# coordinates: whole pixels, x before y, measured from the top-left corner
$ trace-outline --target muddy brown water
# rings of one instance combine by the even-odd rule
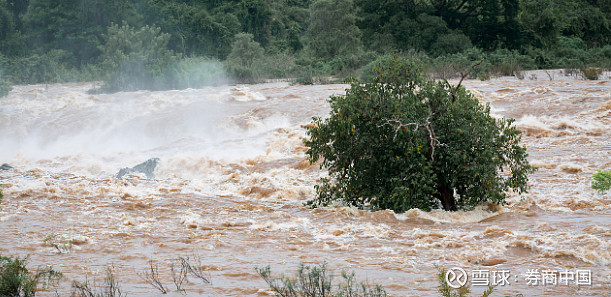
[[[138,276],[152,259],[159,267],[160,276],[172,296],[182,296],[174,290],[169,267],[176,258],[187,256],[205,270],[213,284],[203,284],[192,278],[183,286],[188,296],[273,296],[254,268],[270,265],[274,273],[294,273],[299,263],[316,264],[325,262],[338,275],[341,270],[355,271],[357,279],[383,286],[393,296],[438,296],[437,269],[463,268],[466,272],[485,271],[492,274],[507,270],[509,285],[498,286],[493,296],[611,296],[611,196],[590,189],[591,175],[599,169],[611,169],[611,80],[585,81],[555,71],[527,73],[525,81],[507,77],[483,81],[467,81],[463,83],[484,103],[490,103],[493,115],[515,118],[532,164],[540,169],[530,177],[530,192],[521,197],[509,193],[508,204],[495,211],[488,206],[453,213],[412,210],[400,215],[389,211],[371,212],[340,206],[311,210],[301,205],[314,196],[313,184],[324,172],[306,162],[302,140],[306,136],[302,127],[314,116],[325,116],[329,110],[326,97],[343,93],[347,85],[292,86],[284,82],[237,87],[225,86],[195,90],[88,95],[89,84],[18,86],[6,98],[0,99],[0,162],[10,163],[16,169],[0,172],[0,181],[5,197],[0,206],[0,255],[29,256],[29,268],[49,264],[66,275],[56,290],[62,296],[69,295],[71,280],[97,279],[100,283],[106,267],[112,266],[124,292],[131,296],[156,296],[161,294]],[[133,166],[153,156],[161,159],[153,180],[137,174],[118,179],[112,177],[120,168]],[[591,285],[559,282],[561,272],[590,271]],[[528,284],[528,274],[535,270],[556,275],[557,284]],[[473,292],[482,292],[485,287],[472,285]],[[40,296],[54,296],[56,292],[46,291]]]

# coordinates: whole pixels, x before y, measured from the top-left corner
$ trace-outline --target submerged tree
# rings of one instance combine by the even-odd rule
[[[394,56],[385,56],[372,66],[376,77],[370,82],[353,82],[345,96],[330,97],[332,111],[329,119],[315,118],[312,126],[306,130],[311,139],[306,141],[310,162],[322,161],[321,166],[328,169],[330,178],[323,178],[317,187],[317,197],[311,204],[315,206],[325,205],[335,200],[340,200],[350,205],[361,206],[369,205],[373,209],[391,209],[401,212],[414,208],[428,209],[435,208],[440,203],[445,210],[455,210],[459,207],[471,207],[483,202],[504,203],[505,192],[511,188],[521,193],[527,190],[527,174],[533,170],[528,162],[525,148],[519,145],[520,133],[512,124],[513,120],[497,119],[490,116],[489,107],[480,104],[476,98],[460,86],[452,86],[446,82],[428,81],[413,62]]]

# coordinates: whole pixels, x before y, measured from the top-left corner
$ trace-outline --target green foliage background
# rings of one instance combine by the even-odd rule
[[[256,82],[258,78],[262,75],[261,71],[264,55],[264,50],[258,42],[254,41],[252,34],[244,33],[240,33],[235,36],[235,40],[232,46],[232,50],[228,57],[227,56],[226,64],[229,71],[234,77],[241,81],[252,82]]]
[[[0,97],[6,96],[12,89],[12,88],[9,81],[7,80],[0,68]]]
[[[101,61],[100,65],[106,75],[104,88],[110,91],[116,91],[120,90],[129,91],[144,89],[166,89],[167,75],[169,67],[177,62],[177,58],[172,51],[167,48],[170,37],[168,33],[160,33],[161,28],[145,26],[139,29],[134,29],[125,24],[121,26],[112,25],[104,37],[104,45],[99,47],[102,53],[100,57]]]
[[[474,60],[485,60],[473,76],[485,79],[491,76],[513,74],[525,69],[611,67],[611,4],[604,0],[517,0],[377,1],[355,0],[284,0],[280,1],[246,0],[191,1],[177,0],[55,0],[0,0],[0,52],[4,73],[0,85],[61,82],[85,80],[106,80],[105,91],[144,89],[182,88],[186,85],[201,85],[225,80],[219,78],[197,83],[192,79],[187,83],[181,82],[187,72],[218,74],[217,63],[193,63],[193,59],[222,62],[231,81],[256,82],[266,78],[295,78],[304,83],[320,81],[315,77],[359,75],[367,64],[390,52],[417,53],[428,66],[426,70],[438,76],[457,75],[450,70]],[[258,57],[251,63],[237,63],[240,55]],[[244,36],[251,36],[252,43],[244,49]],[[116,47],[123,37],[123,48]],[[193,69],[196,64],[205,69]]]

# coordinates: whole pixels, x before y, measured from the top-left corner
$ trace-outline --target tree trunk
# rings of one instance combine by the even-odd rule
[[[452,188],[446,186],[442,186],[437,188],[438,192],[438,197],[441,201],[442,205],[446,211],[455,211],[457,210],[455,201],[454,196],[454,192]]]

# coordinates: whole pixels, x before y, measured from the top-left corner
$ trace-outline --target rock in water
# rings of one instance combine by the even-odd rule
[[[13,169],[13,167],[6,163],[5,163],[0,166],[0,170],[8,170]]]
[[[143,173],[150,179],[154,178],[154,171],[159,162],[159,158],[151,158],[146,161],[135,166],[131,168],[123,168],[117,173],[116,178],[122,178],[124,175],[134,173]]]

